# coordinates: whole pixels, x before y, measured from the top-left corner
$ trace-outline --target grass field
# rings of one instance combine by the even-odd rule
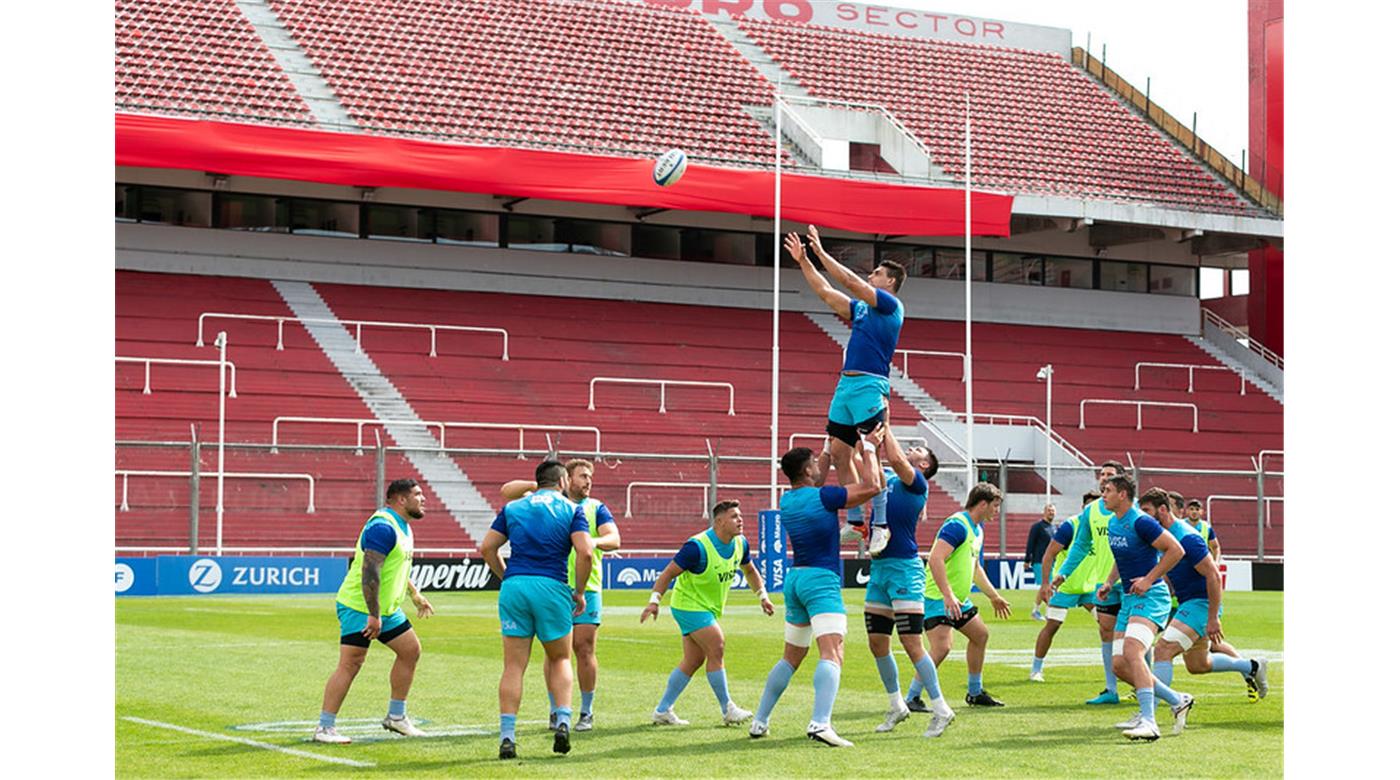
[[[663,729],[650,725],[650,714],[679,655],[679,634],[665,609],[657,623],[637,624],[646,591],[606,593],[594,732],[574,736],[574,751],[564,758],[551,754],[544,689],[538,662],[528,672],[518,734],[521,759],[508,766],[495,759],[500,645],[494,593],[430,594],[438,615],[415,623],[424,648],[408,711],[434,739],[406,740],[379,729],[388,696],[387,676],[392,652],[374,647],[340,714],[339,728],[357,740],[347,747],[308,742],[337,652],[333,597],[130,598],[117,600],[116,709],[116,774],[125,777],[227,777],[361,774],[557,776],[567,771],[599,776],[900,776],[951,772],[966,776],[1181,776],[1208,771],[1211,776],[1280,776],[1283,771],[1282,593],[1228,593],[1224,633],[1245,656],[1262,653],[1271,658],[1269,697],[1250,704],[1238,674],[1188,675],[1178,661],[1174,687],[1197,696],[1189,727],[1182,736],[1169,736],[1170,713],[1158,710],[1165,736],[1156,743],[1128,743],[1111,725],[1132,715],[1137,704],[1125,695],[1119,707],[1087,707],[1081,702],[1103,688],[1097,637],[1090,615],[1071,614],[1047,660],[1045,684],[1027,681],[1033,639],[1042,624],[1029,619],[1031,592],[1010,592],[1015,614],[1010,621],[993,620],[985,687],[1008,705],[1002,709],[969,709],[962,702],[967,677],[960,641],[940,670],[940,683],[959,716],[940,740],[922,738],[928,716],[916,714],[890,734],[873,734],[887,704],[859,619],[861,591],[846,590],[851,629],[833,726],[857,746],[848,750],[823,749],[805,738],[815,652],[801,668],[772,716],[770,738],[752,741],[744,728],[724,728],[702,671],[675,706],[691,727]],[[755,710],[766,674],[782,650],[782,615],[762,616],[750,593],[736,592],[723,623],[727,637],[727,666],[733,698]],[[901,682],[906,685],[914,671],[900,655]]]

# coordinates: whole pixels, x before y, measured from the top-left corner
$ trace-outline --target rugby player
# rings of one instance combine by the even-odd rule
[[[1067,556],[1067,548],[1072,542],[1084,515],[1080,513],[1060,524],[1057,528],[1041,563],[1041,570],[1049,574],[1041,579],[1038,600],[1048,604],[1045,616],[1046,624],[1037,636],[1030,676],[1032,682],[1044,682],[1043,665],[1054,638],[1072,608],[1081,607],[1090,612],[1094,610],[1097,588],[1111,568],[1111,555],[1107,549],[1107,537],[1102,537],[1102,550],[1092,549],[1093,561],[1079,565],[1070,579],[1057,578],[1057,571]],[[1082,503],[1086,508],[1100,498],[1100,494],[1091,492],[1083,495]],[[1101,544],[1097,538],[1093,542]]]

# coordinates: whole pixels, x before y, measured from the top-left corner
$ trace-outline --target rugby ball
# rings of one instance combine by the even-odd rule
[[[672,149],[658,158],[654,166],[653,173],[654,183],[660,186],[668,187],[679,181],[687,168],[687,156],[682,150]]]

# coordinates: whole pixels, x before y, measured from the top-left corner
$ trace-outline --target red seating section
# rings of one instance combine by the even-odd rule
[[[825,27],[742,18],[739,26],[816,97],[878,103],[888,108],[927,145],[935,163],[960,178],[964,167],[964,93],[971,93],[974,140],[973,181],[979,186],[1006,190],[1155,203],[1183,208],[1242,213],[1251,209],[1239,196],[1063,58],[1051,53],[838,30]]]
[[[233,0],[116,0],[116,33],[115,102],[119,111],[198,116],[215,119],[300,124],[314,122],[312,114],[259,36]]]
[[[359,124],[379,132],[427,134],[494,142],[561,144],[594,150],[662,151],[676,146],[695,156],[771,162],[773,141],[741,105],[772,103],[771,86],[699,14],[630,4],[508,0],[486,3],[439,0],[372,0],[350,3],[327,0],[269,0],[272,6]]]

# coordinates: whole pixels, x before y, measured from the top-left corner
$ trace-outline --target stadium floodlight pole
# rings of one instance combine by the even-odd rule
[[[215,341],[215,346],[220,350],[219,383],[219,415],[217,483],[216,494],[216,555],[222,555],[222,540],[224,505],[225,447],[225,410],[226,398],[225,391],[227,356],[227,335],[225,331],[220,331]]]
[[[774,96],[775,142],[775,162],[773,220],[773,288],[770,437],[770,497],[769,508],[774,509],[778,508],[778,393],[779,371],[780,254],[781,233],[782,117],[781,78]]]
[[[965,431],[968,489],[977,483],[973,443],[973,375],[972,352],[972,281],[971,174],[971,144],[970,93],[965,92],[965,260],[965,344],[964,357],[966,426]]]
[[[1046,381],[1046,415],[1045,422],[1046,466],[1045,470],[1046,490],[1046,502],[1050,504],[1052,497],[1051,477],[1052,471],[1052,440],[1051,427],[1053,368],[1053,364],[1047,364],[1040,368],[1037,374],[1037,380]]]

